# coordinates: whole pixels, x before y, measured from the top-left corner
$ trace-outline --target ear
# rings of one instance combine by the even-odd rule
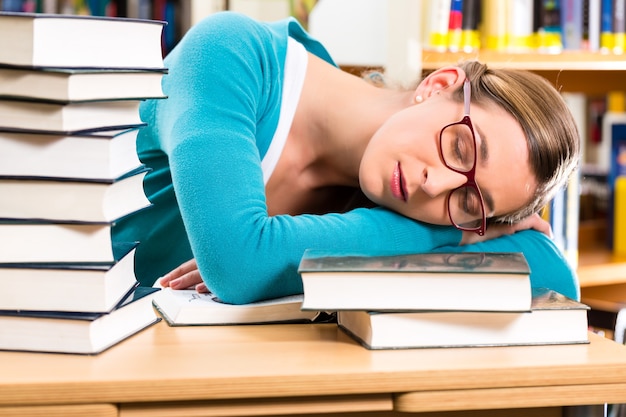
[[[414,93],[414,102],[419,103],[425,100],[434,94],[438,94],[446,89],[454,91],[462,85],[466,77],[465,72],[460,67],[454,66],[447,66],[436,70],[424,78],[419,84]]]

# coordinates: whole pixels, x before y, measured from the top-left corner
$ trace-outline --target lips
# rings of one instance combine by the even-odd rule
[[[392,175],[391,182],[391,189],[392,195],[396,198],[405,202],[407,201],[407,193],[404,184],[401,167],[399,161],[395,167]]]

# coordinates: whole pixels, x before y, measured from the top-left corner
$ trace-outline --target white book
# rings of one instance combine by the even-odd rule
[[[0,17],[0,64],[20,66],[82,68],[102,67],[163,69],[163,59],[161,47],[161,38],[165,22],[121,18],[72,15],[20,13],[1,12]]]
[[[0,131],[0,176],[97,180],[112,180],[141,167],[136,148],[136,139],[139,129],[134,129],[93,132],[88,134],[68,135],[57,133],[36,132],[30,133],[22,132]]]
[[[169,325],[175,326],[186,325],[215,325],[248,324],[287,322],[311,322],[320,314],[310,311],[301,311],[302,295],[296,295],[239,305],[227,304],[220,301],[212,293],[199,293],[193,289],[183,290],[173,290],[169,288],[163,288],[154,297],[153,304]]]
[[[534,289],[532,311],[526,312],[430,311],[381,312],[361,311],[341,311],[337,313],[339,326],[368,349],[394,349],[532,345],[563,344],[581,344],[588,343],[588,335],[587,306],[553,291],[545,289]]]

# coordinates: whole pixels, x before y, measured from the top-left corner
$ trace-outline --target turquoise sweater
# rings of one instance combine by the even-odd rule
[[[322,45],[310,37],[294,19],[269,24],[257,22],[239,14],[225,12],[210,16],[190,30],[165,60],[170,73],[164,77],[163,88],[169,99],[146,101],[141,108],[142,119],[148,124],[138,135],[138,152],[142,161],[152,169],[145,181],[145,190],[154,206],[118,221],[113,233],[117,241],[139,241],[135,271],[142,284],[150,285],[159,277],[193,256],[210,291],[226,302],[241,303],[303,292],[297,266],[305,248],[316,248],[371,254],[392,252],[401,253],[439,250],[462,251],[523,251],[531,264],[533,285],[550,287],[576,299],[579,295],[576,277],[561,254],[550,240],[537,232],[527,231],[476,245],[458,247],[462,233],[452,227],[433,226],[414,221],[383,208],[357,209],[344,214],[268,216],[266,206],[261,161],[271,142],[279,117],[285,56],[288,36],[296,39],[309,51],[332,63],[332,59]]]

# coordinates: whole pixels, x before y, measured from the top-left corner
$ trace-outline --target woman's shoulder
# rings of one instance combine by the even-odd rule
[[[247,42],[251,39],[263,42],[271,33],[270,27],[267,23],[256,20],[246,15],[240,13],[229,11],[224,11],[210,15],[199,22],[191,28],[185,35],[182,41],[191,40],[218,43],[222,41],[226,41],[230,42],[237,40],[243,42]]]
[[[230,11],[222,11],[210,15],[201,20],[189,30],[192,31],[202,30],[235,32],[240,29],[252,28],[265,25],[263,23],[241,13]]]

